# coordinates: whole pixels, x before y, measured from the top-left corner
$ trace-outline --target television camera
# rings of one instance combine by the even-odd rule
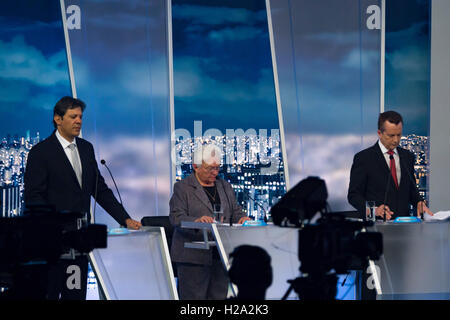
[[[77,256],[86,255],[95,248],[107,248],[107,229],[105,225],[89,224],[86,214],[75,212],[56,212],[53,207],[43,206],[35,206],[27,209],[22,216],[7,218],[0,218],[0,299],[46,299],[49,266],[53,265],[61,259],[73,259]]]
[[[372,226],[374,222],[350,220],[341,214],[329,212],[327,202],[328,195],[325,181],[317,177],[308,177],[300,182],[285,194],[283,198],[270,210],[274,224],[283,227],[294,227],[299,229],[298,246],[298,258],[300,262],[301,277],[288,281],[291,285],[282,299],[286,299],[293,288],[301,300],[334,300],[337,293],[337,274],[347,274],[352,270],[366,270],[370,260],[378,260],[383,250],[381,233],[375,232],[367,232],[365,227]]]

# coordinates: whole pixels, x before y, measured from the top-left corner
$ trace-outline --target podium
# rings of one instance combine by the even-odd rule
[[[383,236],[383,242],[384,248],[382,257],[374,263],[379,267],[381,282],[381,294],[376,299],[450,299],[450,221],[429,221],[418,223],[410,223],[378,222],[369,230],[381,232]]]
[[[204,237],[204,241],[191,243],[185,243],[185,247],[194,248],[201,250],[216,246],[224,266],[228,271],[230,267],[229,255],[237,247],[241,245],[250,245],[259,246],[265,249],[271,257],[271,263],[273,271],[273,280],[272,285],[266,290],[266,299],[280,300],[289,288],[289,284],[286,280],[293,279],[299,276],[299,268],[300,264],[297,253],[298,249],[298,229],[290,228],[283,228],[269,224],[266,226],[250,226],[234,225],[230,227],[229,224],[215,224],[188,222],[181,222],[181,228],[198,229],[202,230]],[[215,241],[208,241],[207,232],[211,232]],[[287,298],[297,298],[295,291]],[[237,294],[237,289],[233,284],[232,293]]]
[[[368,230],[383,233],[383,255],[375,264],[380,276],[381,293],[376,299],[450,299],[450,221],[438,222],[431,221],[418,223],[377,223]],[[91,264],[107,299],[136,299],[165,300],[178,299],[164,228],[160,227],[143,227],[142,230],[108,235],[108,249],[96,249],[90,253]],[[298,255],[298,228],[283,228],[273,225],[248,227],[239,225],[215,224],[188,222],[181,222],[181,228],[199,229],[204,233],[203,241],[186,243],[186,247],[202,250],[216,246],[224,267],[228,270],[230,266],[229,254],[239,245],[253,245],[263,247],[271,257],[271,263],[273,270],[273,283],[266,291],[266,299],[280,300],[289,288],[287,280],[296,278],[300,275]],[[288,299],[297,299],[296,293],[292,291]],[[207,240],[211,233],[214,241]],[[237,288],[232,286],[232,291],[236,294]]]
[[[383,236],[383,255],[379,260],[374,262],[381,288],[381,293],[376,299],[450,299],[450,222],[430,222],[416,223],[377,223],[367,231],[381,232]],[[272,225],[257,227],[230,226],[225,224],[213,224],[186,222],[182,222],[181,227],[203,230],[206,241],[193,243],[186,243],[185,247],[204,249],[216,246],[225,268],[230,269],[229,254],[238,246],[245,244],[259,246],[265,249],[271,257],[271,262],[273,270],[273,282],[266,292],[266,299],[281,299],[289,286],[287,280],[294,279],[300,275],[299,269],[300,265],[298,258],[298,228],[283,228]],[[211,232],[215,241],[207,241],[206,232]],[[288,299],[297,298],[296,294],[292,292]],[[236,294],[236,287],[232,290]]]
[[[109,232],[108,237],[108,247],[104,249],[94,249],[89,256],[92,267],[105,296],[106,300],[178,300],[178,295],[175,283],[164,227],[143,227],[138,231],[130,231],[126,229],[120,229],[116,232]]]

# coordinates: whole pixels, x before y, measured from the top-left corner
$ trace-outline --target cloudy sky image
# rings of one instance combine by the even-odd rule
[[[429,98],[430,76],[430,17],[431,5],[429,0],[417,0],[413,1],[403,0],[387,1],[387,9],[390,14],[386,14],[386,92],[385,101],[386,109],[394,109],[400,112],[404,117],[405,122],[404,129],[405,134],[429,135]],[[402,14],[406,7],[408,11],[407,14]]]
[[[354,154],[361,150],[361,137],[353,134],[339,134],[335,135],[319,134],[305,134],[302,139],[303,145],[298,144],[298,135],[287,135],[285,138],[286,147],[290,154],[303,154],[301,161],[289,161],[289,172],[290,186],[293,187],[295,183],[309,176],[317,176],[325,180],[328,192],[328,201],[330,206],[333,211],[351,210],[351,206],[347,203],[347,193],[350,177],[350,170],[352,163]],[[377,140],[376,134],[368,134],[362,137],[369,145],[373,145]]]
[[[127,135],[115,135],[111,139],[103,135],[97,139],[96,153],[101,157],[96,156],[100,172],[107,183],[119,199],[112,180],[106,168],[100,164],[100,159],[105,159],[108,166],[112,172],[119,189],[124,206],[133,218],[139,220],[143,217],[151,215],[167,215],[168,211],[169,193],[172,187],[170,173],[167,172],[167,160],[164,155],[170,153],[170,146],[164,138],[151,138],[144,136],[134,136],[129,134]],[[114,220],[100,207],[96,207],[97,222],[111,225],[115,224]],[[154,156],[160,154],[159,158]]]
[[[323,1],[287,1],[273,2],[272,7],[276,55],[284,122],[288,133],[296,132],[302,134],[312,133],[343,134],[351,133],[362,135],[374,129],[368,126],[368,120],[378,113],[379,105],[380,30],[368,30],[365,26],[366,14],[363,6],[354,1]]]
[[[165,1],[114,1],[110,2],[94,1],[74,1],[70,4],[78,3],[82,16],[80,29],[71,29],[69,33],[77,95],[88,104],[85,112],[83,136],[94,144],[97,160],[104,159],[111,170],[119,188],[125,207],[133,217],[138,220],[145,216],[168,214],[168,205],[171,186],[169,90],[169,82],[167,50],[167,25]],[[100,221],[106,223],[114,221],[101,209],[97,208]],[[100,170],[109,186],[114,187],[106,169],[100,165]]]
[[[174,0],[172,4],[173,28],[173,52],[175,99],[175,128],[184,128],[192,132],[194,121],[201,120],[205,128],[217,128],[224,132],[226,128],[239,129],[257,128],[275,129],[279,127],[277,116],[275,93],[265,2],[260,0],[242,1],[234,1],[222,0],[218,1]]]
[[[0,5],[0,134],[1,138],[7,134],[24,136],[27,129],[34,135],[38,130],[43,137],[50,134],[53,128],[51,123],[52,115],[50,111],[59,97],[71,94],[59,4],[48,2],[44,13],[37,3],[26,1],[2,1]]]
[[[289,187],[310,175],[319,176],[326,180],[329,190],[329,199],[333,210],[344,210],[351,209],[346,200],[350,169],[354,154],[376,142],[376,120],[379,112],[380,76],[380,30],[369,30],[366,26],[367,16],[366,9],[373,1],[300,1],[271,1],[275,44],[289,174]],[[405,116],[405,133],[428,135],[424,125],[428,120],[423,116],[428,114],[428,84],[427,59],[428,51],[426,33],[428,14],[423,1],[399,1],[403,4],[395,8],[387,7],[388,17],[386,39],[386,110],[395,109]],[[402,23],[400,11],[406,5],[413,10],[406,23]]]
[[[334,210],[346,208],[346,192],[351,161],[356,152],[376,142],[376,120],[379,110],[379,31],[366,29],[366,6],[378,1],[330,0],[271,0],[275,56],[277,67],[291,187],[307,175],[318,175],[326,180]],[[69,30],[77,96],[87,103],[83,126],[83,136],[95,144],[97,160],[105,159],[115,175],[127,209],[142,215],[167,214],[171,186],[170,155],[169,73],[167,21],[165,1],[124,1],[66,0],[66,6],[73,4],[81,7],[81,29]],[[224,132],[228,129],[279,129],[279,125],[265,0],[172,0],[173,65],[175,128],[185,128],[193,134],[194,121],[202,121],[203,129],[216,128]],[[0,136],[40,132],[42,137],[48,136],[53,128],[51,122],[53,105],[62,95],[71,95],[59,1],[2,1],[0,7]],[[386,36],[386,108],[400,111],[405,117],[404,133],[429,134],[429,2],[421,0],[387,1]],[[100,167],[101,171],[111,187],[107,171]]]

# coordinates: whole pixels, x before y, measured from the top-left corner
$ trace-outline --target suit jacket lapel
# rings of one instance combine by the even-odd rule
[[[53,133],[52,138],[53,138],[53,142],[55,146],[55,155],[58,159],[58,163],[61,163],[62,166],[64,171],[69,172],[69,173],[72,177],[73,182],[80,188],[81,188],[78,182],[78,180],[71,164],[61,144],[58,140],[55,133]]]
[[[375,158],[378,166],[380,166],[386,173],[390,172],[390,169],[382,152],[377,142],[373,147],[375,154]]]
[[[194,195],[212,212],[213,212],[213,210],[212,205],[207,196],[203,188],[198,181],[193,172],[188,178],[190,183],[195,189]]]
[[[216,178],[216,185],[217,189],[220,199],[222,212],[225,214],[228,210],[228,199],[225,193],[225,192],[222,181],[218,178],[217,180]]]
[[[374,147],[376,150],[376,155],[377,161],[381,166],[385,168],[386,176],[389,178],[388,174],[390,174],[390,168],[386,161],[386,160],[377,142],[375,146]],[[394,179],[391,179],[389,188],[392,190],[398,190],[403,180],[403,178],[402,178],[399,185],[398,189],[397,188],[395,184]],[[397,149],[399,156],[400,162],[402,161],[402,156],[400,151],[398,147]],[[402,173],[402,177],[404,177],[404,170],[402,165],[400,164],[400,168]],[[383,163],[381,165],[380,161],[381,162]]]

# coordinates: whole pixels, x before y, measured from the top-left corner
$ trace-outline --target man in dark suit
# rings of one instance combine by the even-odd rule
[[[362,218],[366,218],[366,201],[376,201],[376,216],[382,218],[386,215],[386,221],[401,216],[409,216],[410,205],[416,207],[418,217],[424,212],[428,214],[433,215],[426,205],[424,200],[420,196],[414,179],[414,155],[405,149],[398,147],[402,133],[403,120],[400,114],[394,111],[387,111],[379,115],[378,124],[378,132],[379,141],[371,147],[361,151],[354,156],[353,164],[351,170],[348,197],[348,202],[358,210]]]
[[[29,152],[25,174],[25,204],[28,208],[33,205],[52,205],[57,212],[68,211],[84,213],[89,217],[91,195],[120,225],[125,225],[131,229],[139,229],[141,224],[130,217],[122,205],[118,202],[113,193],[108,187],[98,169],[92,144],[85,140],[78,137],[82,126],[82,118],[85,105],[83,101],[69,97],[64,97],[57,102],[54,108],[53,122],[55,130],[51,136],[34,146]],[[88,261],[84,255],[74,260],[59,261],[57,266],[52,266],[49,272],[48,299],[86,299],[87,269]],[[81,269],[81,286],[68,288],[67,279],[71,273],[68,267],[76,265]]]
[[[229,222],[231,218],[236,223],[242,223],[249,219],[242,211],[235,198],[234,192],[230,184],[224,180],[217,177],[222,156],[219,147],[212,145],[208,145],[198,149],[194,154],[194,159],[193,163],[194,173],[174,185],[174,191],[170,201],[170,212],[169,217],[171,222],[175,227],[172,244],[171,253],[172,260],[177,263],[180,299],[185,300],[226,300],[229,281],[226,271],[215,247],[208,250],[184,248],[184,243],[203,240],[202,233],[197,230],[182,229],[180,226],[182,221],[186,221],[206,223],[214,223],[217,218],[218,222]],[[214,217],[214,207],[220,207],[221,216]]]

